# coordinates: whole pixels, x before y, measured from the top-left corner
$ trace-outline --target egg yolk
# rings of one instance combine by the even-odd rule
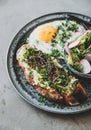
[[[46,26],[42,27],[39,33],[39,37],[41,41],[48,42],[53,41],[53,40],[57,33],[57,29],[52,26],[48,25],[44,25]]]

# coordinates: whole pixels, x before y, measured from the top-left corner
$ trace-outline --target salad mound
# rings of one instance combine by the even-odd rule
[[[88,30],[76,40],[71,43],[69,43],[65,44],[66,58],[68,64],[70,65],[76,70],[85,74],[91,74],[91,30]]]

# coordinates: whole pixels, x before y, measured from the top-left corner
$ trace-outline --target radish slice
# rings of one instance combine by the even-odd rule
[[[89,62],[87,61],[89,60],[83,59],[79,62],[83,65],[83,73],[86,74],[90,73],[91,69],[91,66]]]
[[[86,34],[91,32],[91,30],[87,30],[83,33],[85,34],[83,34],[79,37],[78,38],[77,40],[69,44],[68,48],[69,46],[69,50],[70,49],[80,45],[80,41],[82,37],[86,35]]]
[[[72,48],[73,48],[79,45],[80,45],[80,41],[76,41],[72,43],[68,46],[70,50]]]
[[[91,64],[91,54],[86,54],[85,56],[85,60],[86,58]]]
[[[70,52],[68,45],[69,43],[68,42],[66,43],[65,44],[64,48],[67,53],[69,54]]]

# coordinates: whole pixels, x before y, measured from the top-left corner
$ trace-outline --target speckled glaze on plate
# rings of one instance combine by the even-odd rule
[[[10,78],[14,86],[19,93],[26,101],[35,106],[43,110],[54,113],[65,114],[73,114],[83,112],[88,110],[91,109],[91,83],[89,79],[85,79],[77,77],[79,78],[79,80],[86,89],[86,90],[88,93],[88,98],[84,103],[74,107],[58,104],[54,102],[50,101],[46,99],[45,102],[41,102],[41,95],[37,93],[37,92],[32,86],[28,84],[26,80],[23,72],[19,66],[16,60],[16,52],[19,47],[25,43],[25,39],[31,31],[39,25],[50,21],[59,20],[68,18],[69,19],[74,19],[88,28],[90,28],[91,24],[91,17],[86,16],[81,14],[72,13],[68,12],[59,12],[57,13],[49,14],[38,18],[30,22],[21,29],[17,34],[13,40],[9,48],[7,58],[7,66]],[[63,66],[67,67],[63,60],[62,62]]]

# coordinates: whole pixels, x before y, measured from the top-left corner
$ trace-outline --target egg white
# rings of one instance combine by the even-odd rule
[[[50,25],[56,28],[58,27],[56,26],[60,24],[60,21],[53,21],[55,22],[50,22],[39,26],[33,30],[33,31],[30,35],[28,41],[29,39],[29,43],[31,47],[35,47],[39,50],[43,51],[45,53],[51,54],[51,51],[53,47],[51,46],[51,42],[46,43],[46,42],[40,40],[39,37],[39,33],[42,27],[46,25]]]
[[[58,26],[61,25],[67,21],[63,20],[59,20],[57,21],[49,22],[41,25],[35,28],[29,36],[28,40],[29,42],[30,47],[35,47],[39,50],[40,50],[45,53],[51,54],[52,53],[52,49],[56,49],[60,51],[63,51],[63,49],[60,43],[60,42],[59,40],[57,45],[56,43],[54,48],[51,43],[51,42],[46,43],[46,42],[40,40],[39,37],[39,33],[42,27],[46,25],[50,25],[56,28],[56,30]],[[77,38],[81,35],[82,35],[82,34],[85,30],[83,26],[79,24],[78,27],[79,25],[79,29],[77,33],[71,32],[72,37],[71,35],[71,38],[66,42],[71,42],[73,40]],[[74,21],[71,21],[71,23],[74,23]],[[61,29],[60,32],[61,34]]]

